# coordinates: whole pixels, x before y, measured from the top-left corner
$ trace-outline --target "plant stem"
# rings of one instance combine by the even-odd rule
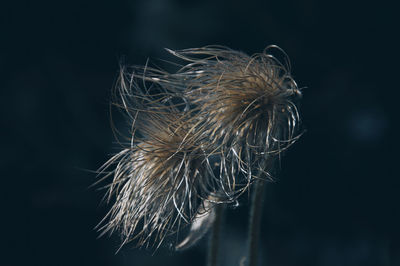
[[[258,247],[260,235],[261,220],[263,207],[263,197],[265,184],[265,180],[259,179],[254,184],[255,188],[252,197],[249,225],[248,236],[248,266],[257,266],[258,252],[259,248]]]
[[[215,208],[215,219],[212,226],[212,230],[208,247],[207,262],[207,266],[217,266],[218,260],[218,255],[220,238],[221,228],[223,217],[222,219],[223,215],[224,204],[216,204]]]

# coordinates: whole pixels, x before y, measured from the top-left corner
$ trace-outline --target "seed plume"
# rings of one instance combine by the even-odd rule
[[[251,56],[220,46],[208,46],[177,51],[167,50],[182,62],[178,71],[171,73],[153,67],[135,67],[130,71],[123,68],[118,83],[115,104],[125,110],[131,129],[126,146],[100,169],[105,178],[112,177],[112,181],[108,186],[108,200],[115,198],[115,203],[103,221],[102,233],[119,231],[123,239],[123,244],[136,239],[139,246],[147,245],[153,241],[158,247],[167,235],[175,233],[182,224],[192,224],[194,236],[186,238],[178,247],[188,246],[187,239],[198,239],[199,228],[208,228],[211,220],[201,218],[203,213],[212,213],[213,205],[235,201],[255,179],[270,179],[274,163],[281,153],[299,138],[299,113],[296,105],[301,93],[291,75],[289,61],[285,53],[276,46],[267,47],[262,53]],[[277,59],[272,52],[283,55],[284,63]]]
[[[202,199],[206,199],[213,189],[216,179],[208,163],[206,151],[210,149],[201,140],[201,136],[196,135],[191,128],[190,113],[180,108],[184,102],[181,98],[166,91],[154,84],[140,86],[135,74],[129,75],[122,70],[119,82],[117,95],[119,99],[114,103],[124,109],[130,123],[131,129],[129,143],[123,150],[111,158],[99,171],[105,175],[103,179],[111,176],[112,180],[108,186],[108,199],[116,198],[113,207],[103,221],[100,229],[103,233],[111,233],[117,230],[122,237],[122,245],[136,239],[138,246],[153,244],[160,245],[166,236],[176,231],[182,222],[189,224],[193,219]]]

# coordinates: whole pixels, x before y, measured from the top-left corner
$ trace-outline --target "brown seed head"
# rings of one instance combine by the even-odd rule
[[[290,73],[289,64],[284,65],[272,55],[271,50],[275,49],[287,56],[278,47],[268,47],[263,53],[250,56],[224,47],[210,46],[202,48],[197,48],[178,51],[167,50],[185,62],[179,71],[173,74],[154,68],[146,67],[136,67],[131,74],[122,69],[119,82],[116,105],[124,109],[131,124],[129,143],[100,170],[104,173],[111,168],[106,176],[112,176],[113,180],[109,186],[109,199],[115,195],[115,203],[107,216],[108,220],[102,227],[103,233],[119,231],[123,238],[123,244],[134,239],[138,239],[138,245],[148,244],[152,238],[156,244],[160,245],[165,236],[176,231],[182,222],[190,224],[196,215],[197,210],[204,209],[211,197],[214,203],[230,202],[235,200],[246,190],[255,178],[269,178],[276,157],[299,138],[298,129],[300,121],[296,101],[301,95]]]

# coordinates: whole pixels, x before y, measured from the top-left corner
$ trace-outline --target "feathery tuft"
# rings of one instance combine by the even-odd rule
[[[269,178],[275,158],[299,138],[298,129],[300,120],[296,103],[301,93],[291,75],[286,54],[276,46],[267,47],[263,53],[250,56],[219,45],[177,51],[167,50],[184,62],[179,71],[172,73],[146,66],[134,68],[131,74],[122,69],[118,87],[119,100],[115,104],[124,109],[131,123],[130,144],[103,166],[102,173],[114,167],[106,176],[113,176],[113,180],[109,186],[109,200],[115,195],[116,200],[106,219],[110,220],[102,226],[103,233],[119,231],[123,238],[123,244],[137,238],[139,247],[149,243],[152,238],[159,246],[165,236],[178,230],[181,223],[190,224],[195,219],[197,211],[209,212],[214,204],[234,201],[258,178]],[[283,54],[287,63],[283,64],[270,52],[275,49]]]
[[[137,244],[141,246],[152,242],[160,244],[167,235],[175,232],[182,222],[190,223],[193,218],[201,200],[209,195],[214,186],[215,178],[207,162],[204,148],[195,132],[191,131],[190,122],[187,118],[185,111],[180,110],[182,100],[177,97],[166,92],[162,92],[153,83],[150,87],[140,88],[134,74],[130,77],[122,70],[118,90],[120,98],[116,105],[123,108],[131,122],[130,144],[108,161],[99,171],[105,175],[104,179],[112,175],[113,180],[108,186],[108,201],[115,195],[116,199],[111,210],[103,221],[103,225],[100,229],[103,233],[112,233],[118,230],[123,239],[122,245],[137,238]]]

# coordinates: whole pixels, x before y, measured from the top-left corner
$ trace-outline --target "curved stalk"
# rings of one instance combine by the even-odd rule
[[[259,179],[254,184],[255,188],[252,195],[249,225],[248,236],[248,257],[247,255],[248,262],[247,266],[256,266],[257,264],[259,245],[261,222],[263,207],[263,198],[265,187],[265,180]]]
[[[213,224],[208,247],[207,262],[207,266],[217,266],[218,264],[218,259],[219,247],[221,230],[222,222],[223,222],[224,204],[216,204],[215,209],[215,219]]]

